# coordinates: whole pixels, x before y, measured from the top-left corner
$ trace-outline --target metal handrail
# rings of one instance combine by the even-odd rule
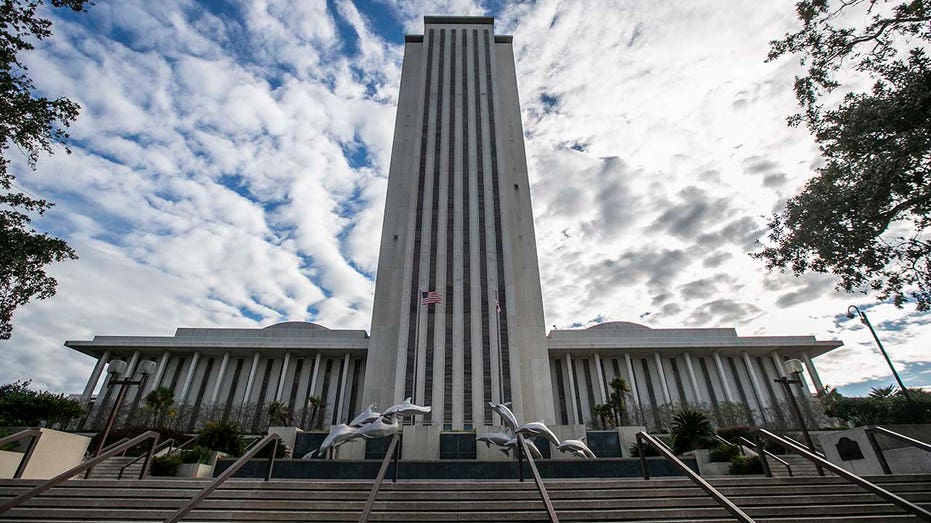
[[[638,432],[636,435],[638,448],[643,475],[645,480],[650,479],[646,464],[644,442],[648,443],[652,446],[678,469],[687,476],[700,488],[713,498],[717,503],[743,523],[756,523],[753,519],[738,507],[730,500],[697,474],[680,460],[659,441],[652,436],[643,432]]]
[[[149,439],[153,440],[147,455],[150,459],[154,449],[158,442],[159,433],[154,431],[148,431],[132,439],[101,453],[101,454],[41,483],[28,491],[0,505],[0,514],[4,513],[17,506],[82,472],[93,467],[103,461]],[[148,466],[148,458],[142,467]]]
[[[527,460],[539,493],[546,509],[551,523],[558,523],[559,521],[552,503],[532,456],[528,449],[527,444],[522,434],[518,433],[517,438],[519,446],[518,452],[523,453]]]
[[[179,521],[192,510],[204,499],[226,481],[259,452],[269,444],[274,443],[273,447],[268,460],[268,470],[265,479],[267,481],[271,479],[280,436],[275,433],[271,433],[261,439],[258,444],[253,445],[245,453],[218,476],[206,487],[200,491],[197,495],[186,503],[171,516],[164,521],[164,523],[175,523]]]
[[[129,437],[123,437],[117,441],[103,448],[94,456],[88,456],[91,458],[101,455],[109,450],[118,446],[129,440]],[[93,467],[91,467],[86,470],[83,478],[88,480],[93,470]],[[124,454],[128,448],[123,451]]]
[[[27,429],[5,437],[0,438],[0,446],[17,442],[26,438],[31,438],[13,476],[16,479],[21,478],[30,459],[41,435],[40,429],[37,428],[33,429]]]
[[[798,446],[802,447],[807,448],[807,446],[801,442],[787,435],[783,435],[782,437]],[[823,451],[820,451],[816,448],[811,448],[811,452],[819,456],[819,457],[826,458],[826,456]]]
[[[180,450],[188,445],[197,439],[197,436],[193,436],[184,443],[176,447],[174,446],[170,446],[168,452],[164,455],[168,456],[176,450]],[[125,469],[136,463],[140,459],[142,459],[145,455],[140,455],[120,468],[117,479],[122,479]],[[175,442],[174,438],[170,438],[164,441],[157,446],[154,452],[156,454],[167,446],[171,445]],[[146,469],[142,469],[140,472],[139,479],[144,479],[146,473]]]
[[[883,435],[907,443],[912,446],[927,452],[931,452],[931,445],[895,432],[880,426],[869,426],[865,428],[865,432],[871,446],[879,461],[884,474],[888,475],[892,473],[887,460],[879,446],[875,436],[877,434]]]
[[[780,444],[822,467],[849,481],[857,484],[869,491],[897,505],[906,511],[927,521],[931,521],[931,512],[920,507],[901,497],[896,495],[857,475],[852,473],[817,455],[810,452],[802,445],[776,435],[764,429],[758,429],[753,433]],[[765,456],[761,456],[761,461],[765,462]]]
[[[789,476],[794,477],[791,466],[788,462],[766,450],[761,444],[753,442],[742,436],[740,436],[740,440],[745,444],[752,448],[755,448],[758,455],[763,454],[777,461],[786,467]],[[769,470],[768,465],[764,470]],[[771,477],[772,476],[771,472],[767,475]]]
[[[386,474],[389,463],[393,460],[395,464],[393,482],[396,482],[397,478],[400,449],[399,443],[401,438],[400,433],[395,433],[390,443],[372,488],[367,499],[366,504],[360,517],[359,523],[366,523],[371,513],[378,492]]]

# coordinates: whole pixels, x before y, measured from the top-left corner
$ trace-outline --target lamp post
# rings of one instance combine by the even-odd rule
[[[774,379],[774,382],[780,383],[783,387],[797,421],[801,429],[805,443],[811,453],[816,454],[815,448],[799,406],[792,391],[791,385],[796,384],[802,384],[801,375],[803,368],[801,361],[794,359],[786,360],[784,364],[786,368],[794,377],[792,380],[785,376]],[[824,476],[824,472],[819,464],[816,463],[817,472],[820,476]]]
[[[858,307],[852,305],[848,307],[847,316],[849,320],[855,318],[854,310],[859,317],[860,321],[868,327],[881,353],[885,359],[892,372],[893,376],[898,384],[900,391],[910,403],[912,400],[906,388],[876,333],[867,316],[864,312],[859,310]]]
[[[108,366],[107,372],[112,376],[107,386],[119,385],[120,387],[115,401],[110,413],[94,454],[95,457],[99,455],[104,447],[105,443],[127,391],[127,386],[134,385],[138,385],[142,391],[148,375],[154,372],[156,368],[156,363],[148,360],[142,361],[138,363],[136,372],[142,376],[139,380],[125,379],[116,379],[116,377],[125,373],[128,366],[126,362],[121,360],[113,360]]]

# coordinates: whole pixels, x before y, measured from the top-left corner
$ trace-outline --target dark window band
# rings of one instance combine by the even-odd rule
[[[443,418],[444,424],[452,424],[452,371],[453,349],[453,289],[454,275],[453,271],[454,251],[455,219],[454,207],[455,137],[456,110],[455,106],[456,76],[456,30],[450,30],[450,37],[449,119],[448,132],[447,192],[446,247],[446,269],[445,278],[446,284],[445,305],[444,381],[444,389]]]
[[[477,194],[478,199],[479,235],[479,255],[481,302],[482,361],[483,369],[483,400],[484,421],[486,425],[492,425],[492,414],[488,402],[492,400],[491,387],[491,366],[488,297],[487,258],[487,250],[485,216],[485,192],[482,121],[481,114],[481,98],[478,49],[479,45],[478,30],[473,29],[473,70],[475,105],[474,109],[475,114],[477,162],[476,167],[478,187]]]
[[[462,174],[463,200],[463,240],[464,244],[463,269],[463,330],[464,408],[463,415],[465,424],[471,424],[473,419],[472,406],[472,349],[471,278],[471,219],[469,145],[469,123],[468,112],[469,108],[467,68],[467,30],[462,29],[462,108],[463,165]]]

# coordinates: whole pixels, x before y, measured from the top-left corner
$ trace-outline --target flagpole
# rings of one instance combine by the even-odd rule
[[[419,351],[419,339],[420,317],[420,313],[422,305],[422,290],[418,287],[417,298],[416,321],[415,326],[414,349],[414,363],[412,381],[412,402],[417,405],[417,382]]]

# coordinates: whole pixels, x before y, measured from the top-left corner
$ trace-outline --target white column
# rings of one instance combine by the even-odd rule
[[[818,393],[822,392],[824,388],[817,371],[812,360],[807,353],[803,352],[803,359],[813,384],[815,388]]]
[[[657,367],[659,377],[661,382],[663,395],[665,404],[671,404],[671,398],[668,386],[666,381],[665,372],[663,367],[662,360],[658,352],[654,352],[654,360]]]
[[[696,400],[696,402],[704,402],[705,400],[703,396],[700,391],[700,389],[690,354],[689,352],[684,352],[684,357]]]
[[[345,395],[346,392],[350,362],[350,355],[347,353],[344,357],[344,362],[342,372],[340,378],[340,392],[339,394],[340,402],[338,406],[336,406],[337,414],[337,422],[343,423],[346,415],[344,406],[349,405]]]
[[[714,352],[713,357],[720,377],[727,401],[732,402],[734,401],[732,392],[731,392],[728,380],[725,373],[724,367],[722,361],[718,352]]]
[[[638,408],[642,409],[642,406],[638,390],[634,371],[631,358],[629,354],[625,353],[624,355],[629,377],[629,387],[633,394],[633,396]]]
[[[782,359],[775,351],[770,355],[776,369],[778,376],[776,377],[788,377],[788,376],[784,367]]]
[[[285,383],[291,355],[290,353],[286,353],[281,369],[279,378],[275,397],[275,401],[280,401],[282,397],[283,390]]]
[[[126,371],[119,379],[131,379],[135,372],[135,368],[141,355],[141,351],[136,350],[138,351],[134,351],[127,366]]]
[[[764,423],[767,421],[764,413],[766,406],[765,396],[764,396],[761,385],[751,359],[748,353],[744,352],[742,355],[756,396],[758,405],[760,409],[760,416]]]
[[[190,387],[194,377],[197,366],[199,362],[200,356],[200,352],[194,352],[193,357],[183,384],[177,403],[180,406],[185,404]]]
[[[595,353],[594,356],[595,365],[597,376],[597,381],[599,385],[599,389],[601,394],[601,399],[602,403],[608,403],[608,397],[606,391],[606,385],[604,379],[604,374],[601,361],[599,354]]]
[[[168,351],[164,351],[160,359],[158,364],[157,369],[150,383],[147,387],[150,391],[158,388],[167,367],[167,364],[170,357],[170,353]]]
[[[216,402],[220,389],[224,380],[231,353],[225,352],[223,356],[211,396],[210,403],[212,404]],[[232,395],[233,391],[230,392]]]
[[[254,383],[258,365],[260,358],[260,353],[256,352],[254,356],[251,368],[243,398],[242,402],[244,404],[248,403],[251,395]]]
[[[315,395],[316,388],[321,362],[321,354],[318,352],[315,357],[313,371],[310,383],[307,394],[308,397],[311,397]]]
[[[569,383],[569,393],[570,409],[572,413],[572,417],[570,425],[578,423],[579,416],[575,391],[575,378],[573,370],[571,355],[567,354],[566,355],[567,374]]]
[[[81,398],[81,402],[88,402],[98,382],[101,374],[106,365],[110,355],[110,350],[104,352],[98,360],[82,394]]]

